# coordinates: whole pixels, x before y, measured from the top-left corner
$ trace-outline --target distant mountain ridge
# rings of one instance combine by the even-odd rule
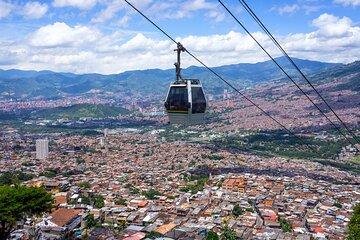
[[[321,72],[312,76],[312,80],[319,83],[325,83],[333,81],[335,79],[341,78],[344,80],[334,88],[333,91],[342,90],[350,90],[358,92],[360,92],[360,61],[356,61],[354,62],[349,64],[336,67]]]
[[[132,94],[137,93],[142,95],[153,94],[164,94],[170,82],[174,80],[175,76],[175,69],[169,69],[165,70],[155,69],[128,71],[118,74],[102,75],[104,74],[84,74],[60,73],[49,71],[25,71],[13,69],[11,70],[0,70],[0,95],[4,96],[19,97],[42,97],[49,98],[85,94],[94,89],[106,92],[121,92],[125,94]],[[260,83],[283,78],[283,74],[272,61],[267,61],[256,63],[244,63],[220,66],[211,68],[225,79],[239,87],[246,87],[253,86]],[[210,93],[222,93],[224,85],[219,79],[206,69],[202,67],[192,66],[182,70],[182,75],[186,78],[199,78],[203,83],[205,90]],[[329,63],[298,59],[293,59],[306,74],[313,74],[331,68],[344,66],[343,64]],[[290,75],[296,72],[284,57],[281,57],[276,59]]]

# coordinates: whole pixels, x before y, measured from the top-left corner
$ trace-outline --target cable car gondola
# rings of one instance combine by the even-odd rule
[[[180,53],[186,50],[179,42],[175,51],[177,51],[177,62],[175,63],[176,71],[176,81],[171,83],[166,97],[165,106],[169,120],[170,124],[187,124],[185,125],[198,124],[204,122],[204,117],[207,103],[203,89],[200,80],[196,79],[186,79],[181,77],[180,70]]]

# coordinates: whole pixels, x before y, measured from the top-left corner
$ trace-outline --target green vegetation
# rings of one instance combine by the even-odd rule
[[[220,160],[224,159],[224,157],[219,155],[210,155],[202,154],[202,156],[201,154],[202,158],[207,158],[211,160]]]
[[[360,165],[348,163],[349,162],[342,162],[327,160],[314,160],[317,162],[321,163],[321,164],[330,166],[335,167],[341,170],[346,171],[353,172],[359,174],[360,172]]]
[[[13,185],[20,184],[21,182],[30,180],[34,178],[36,176],[32,174],[27,174],[20,171],[6,171],[8,172],[4,172],[0,177],[0,185]]]
[[[167,198],[170,199],[175,199],[177,197],[172,195],[167,195]]]
[[[221,235],[220,235],[222,240],[236,240],[238,239],[234,230],[229,227],[227,223],[221,230]]]
[[[321,72],[313,76],[313,81],[318,82],[323,82],[321,83],[329,82],[333,81],[336,78],[341,78],[347,76],[348,80],[344,83],[338,85],[334,88],[331,88],[331,91],[345,90],[360,91],[360,86],[358,83],[359,77],[358,73],[359,73],[360,62],[358,61],[349,64],[329,69],[323,72]]]
[[[77,186],[82,188],[89,189],[91,188],[91,186],[89,182],[81,182],[75,185],[77,185]]]
[[[342,208],[342,204],[337,202],[333,204],[335,205],[334,206],[338,208]]]
[[[125,115],[130,114],[128,110],[123,108],[98,104],[77,104],[67,107],[59,107],[46,109],[35,112],[31,114],[31,118],[38,119],[38,118],[47,119],[51,119],[55,120],[58,119],[62,119],[77,120],[81,118],[98,118],[115,117],[119,115]]]
[[[81,198],[81,203],[83,204],[90,205],[91,203],[92,198],[89,197],[82,194],[81,195],[80,193],[79,198]]]
[[[244,214],[244,210],[241,208],[239,204],[236,204],[234,207],[232,212],[234,216],[238,217],[239,216],[243,214]]]
[[[348,226],[349,230],[348,240],[355,240],[360,239],[360,204],[358,204],[354,207],[353,211],[354,209],[353,215],[350,221]]]
[[[128,182],[125,186],[125,188],[129,189],[130,193],[133,194],[138,194],[139,192],[139,190],[129,183]]]
[[[292,232],[292,229],[289,223],[284,219],[280,218],[280,216],[278,216],[278,220],[280,224],[283,231],[284,232]]]
[[[85,160],[81,158],[76,158],[76,163],[79,164],[85,163]]]
[[[78,170],[72,170],[68,171],[61,174],[65,177],[70,177],[70,176],[79,174],[84,173],[82,171]]]
[[[356,156],[352,158],[349,160],[350,162],[356,164],[360,164],[360,156]]]
[[[82,130],[82,135],[87,136],[97,136],[102,135],[102,133],[98,131],[94,130],[84,130],[83,132]]]
[[[86,219],[86,228],[88,229],[92,228],[96,226],[96,222],[94,218],[94,215],[93,214],[89,214],[85,219]]]
[[[252,208],[246,208],[245,210],[248,212],[254,213],[254,209]]]
[[[44,176],[48,178],[52,178],[56,176],[57,175],[57,171],[53,169],[46,169],[46,171],[39,174],[39,176]]]
[[[46,192],[45,188],[18,186],[13,187],[9,186],[0,186],[0,240],[4,240],[7,239],[16,226],[17,221],[24,219],[27,217],[40,216],[42,213],[51,209],[53,200],[50,194]]]
[[[143,191],[140,193],[146,197],[146,198],[151,200],[154,199],[155,196],[160,196],[164,194],[162,194],[158,191],[154,189],[150,189],[149,191]]]
[[[145,237],[148,238],[153,239],[160,238],[162,235],[158,232],[154,231],[150,231],[152,232],[147,233]]]
[[[201,177],[197,179],[196,178],[196,183],[192,184],[188,184],[187,186],[180,188],[180,191],[185,192],[191,191],[192,194],[194,194],[198,192],[203,190],[206,183],[207,183],[208,179],[207,177]],[[191,179],[193,177],[190,177],[190,178]],[[194,175],[190,175],[192,176]]]
[[[228,148],[237,149],[244,152],[254,152],[259,155],[270,156],[281,156],[290,158],[313,159],[334,159],[343,147],[347,145],[347,142],[340,140],[336,141],[330,140],[319,140],[312,137],[298,137],[292,136],[280,131],[271,131],[267,132],[258,132],[248,136],[243,137],[235,136],[228,136],[220,140],[219,139],[212,141],[215,145],[221,148]],[[313,146],[310,150],[309,146]],[[298,139],[301,138],[301,141]]]
[[[131,95],[134,93],[144,96],[159,94],[162,100],[165,96],[168,84],[173,78],[173,72],[166,70],[153,69],[149,70],[141,70],[108,75],[90,74],[79,75],[50,72],[45,74],[41,73],[28,74],[18,70],[10,70],[16,71],[16,75],[9,76],[6,71],[1,74],[1,93],[5,92],[12,92],[14,98],[26,95],[29,97],[59,98],[59,92],[78,96],[89,93],[92,89],[96,89],[103,93],[107,91],[116,93],[119,92]],[[252,66],[245,64],[241,64],[222,66],[217,67],[217,72],[231,83],[238,87],[252,86],[259,83],[284,77],[277,67],[267,61],[258,63]],[[211,73],[206,71],[202,68],[189,69],[191,74],[203,80],[204,87],[208,93],[215,94],[222,94],[224,87],[220,81],[212,81],[213,77]],[[306,60],[293,59],[306,74],[318,72],[340,64],[334,64],[310,61]],[[284,62],[281,57],[278,60],[283,67],[288,70],[290,75],[294,73],[288,62]],[[344,69],[345,73],[350,69]]]
[[[29,166],[27,167],[31,166],[34,166],[34,164],[30,162],[24,162],[23,161],[22,166]]]
[[[115,204],[118,205],[126,205],[127,204],[127,200],[125,199],[119,199],[115,201]]]
[[[31,125],[25,125],[22,120],[17,119],[19,120],[9,121],[0,121],[0,127],[6,127],[10,126],[16,128],[21,128],[22,133],[30,133],[34,134],[39,133],[59,133],[59,132],[73,135],[77,135],[92,136],[101,135],[102,133],[94,130],[94,126],[90,130],[89,127],[79,126],[75,127],[71,126],[55,126],[47,125],[49,126]]]
[[[95,196],[94,200],[95,198],[94,205],[95,207],[100,209],[101,208],[105,206],[104,199],[105,198],[101,195],[95,195]]]
[[[207,232],[206,236],[206,240],[219,240],[219,237],[217,233],[211,230]]]
[[[101,195],[96,195],[86,196],[82,194],[80,194],[79,197],[80,198],[82,199],[82,204],[91,205],[97,208],[101,208],[105,206],[104,199],[105,198]]]

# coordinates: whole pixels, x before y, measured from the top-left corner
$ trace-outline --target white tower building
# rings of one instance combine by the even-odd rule
[[[39,159],[43,159],[48,158],[49,154],[48,139],[40,139],[36,140],[36,158]]]

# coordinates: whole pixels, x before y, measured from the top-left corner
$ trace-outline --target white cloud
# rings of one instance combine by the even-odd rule
[[[124,1],[114,0],[110,2],[109,2],[105,8],[96,14],[96,16],[90,20],[94,23],[102,23],[107,22],[107,21],[112,19],[119,11],[128,7],[127,3]],[[141,9],[146,6],[152,2],[152,0],[132,0],[131,3],[139,9]]]
[[[216,3],[204,0],[190,0],[182,1],[174,0],[164,1],[142,0],[132,0],[131,3],[137,8],[143,11],[146,15],[162,19],[172,19],[189,18],[193,16],[195,12],[200,11],[205,11],[204,16],[215,19],[216,22],[219,22],[223,20],[225,16],[224,12],[221,10],[219,11],[218,3]],[[92,20],[93,23],[102,23],[106,22],[110,20],[121,10],[126,9],[130,10],[127,14],[135,14],[135,11],[123,1],[115,0],[109,2],[105,8],[96,14],[96,15]]]
[[[348,17],[339,18],[335,16],[330,14],[325,13],[321,15],[318,18],[313,20],[312,23],[315,26],[319,29],[316,34],[321,37],[344,37],[352,34],[352,32],[348,30],[351,28],[352,22]]]
[[[225,13],[221,12],[214,11],[210,11],[210,12],[206,14],[207,17],[214,18],[215,22],[219,22],[223,21],[225,17]]]
[[[22,13],[25,18],[32,19],[38,19],[44,16],[46,13],[48,9],[48,5],[44,3],[45,4],[42,4],[38,2],[27,2],[23,9]]]
[[[119,20],[117,21],[115,25],[123,27],[127,27],[128,26],[129,16],[126,15],[124,16]]]
[[[316,31],[305,34],[295,34],[282,38],[285,43],[285,49],[287,49],[297,56],[305,58],[314,59],[322,61],[337,62],[341,62],[348,63],[360,59],[360,28],[353,25],[351,20],[346,17],[340,18],[326,13],[319,16],[318,18],[313,20],[312,24],[318,28]]]
[[[311,5],[304,5],[301,7],[305,12],[305,14],[310,14],[310,13],[319,11],[319,10],[324,8],[327,6],[321,5],[315,5],[317,6]]]
[[[30,37],[29,41],[32,46],[39,47],[66,47],[79,46],[83,44],[93,43],[101,37],[101,34],[97,31],[85,26],[79,26],[71,27],[64,23],[60,22],[56,22],[56,23],[42,27],[35,32]]]
[[[327,7],[324,5],[313,5],[301,4],[297,4],[289,5],[287,4],[281,7],[273,7],[269,10],[271,11],[275,11],[280,15],[288,14],[290,15],[298,11],[304,11],[306,15],[307,14],[311,14],[310,13],[319,11],[321,9]]]
[[[295,4],[291,5],[286,5],[282,7],[279,8],[278,11],[280,15],[284,14],[285,13],[292,13],[298,11],[300,9],[299,5]]]
[[[354,6],[360,6],[360,0],[334,0],[335,3],[339,3],[344,5],[347,6],[351,5]]]
[[[96,5],[97,1],[98,0],[54,0],[52,5],[55,7],[73,7],[78,8],[82,10],[88,10],[92,8]]]
[[[91,21],[94,23],[103,23],[113,18],[114,15],[119,11],[125,7],[125,2],[121,1],[114,1],[111,3],[104,9],[98,13],[96,15]]]
[[[176,57],[174,52],[175,44],[168,40],[155,39],[144,33],[138,33],[129,38],[129,34],[119,30],[110,34],[106,34],[92,27],[78,25],[72,26],[59,22],[39,28],[24,41],[9,43],[0,43],[0,58],[8,58],[9,61],[0,61],[1,68],[16,68],[40,70],[45,69],[83,73],[89,72],[110,73],[118,73],[126,70],[156,68],[172,68]],[[290,56],[308,59],[330,62],[342,62],[346,63],[360,59],[360,28],[354,25],[350,18],[344,17],[339,17],[326,13],[313,20],[312,25],[316,28],[313,32],[291,34],[284,36],[275,36]],[[245,62],[254,62],[270,60],[248,35],[234,31],[230,31],[226,34],[217,34],[205,36],[189,36],[177,39],[191,52],[209,66],[215,66]],[[255,32],[254,35],[273,56],[280,56],[279,52],[263,32]],[[183,67],[199,64],[184,52],[182,63]]]
[[[121,50],[126,53],[141,52],[148,52],[150,51],[154,53],[163,51],[167,51],[171,46],[171,42],[169,41],[155,41],[149,38],[147,38],[142,34],[140,33],[121,46]]]
[[[205,0],[189,0],[181,4],[182,5],[182,9],[184,9],[192,12],[195,11],[206,9],[215,9],[217,6],[217,4],[212,2],[208,2]]]
[[[154,3],[147,11],[147,12],[160,18],[176,19],[183,18],[190,18],[195,12],[200,11],[206,11],[205,16],[212,18],[214,18],[216,22],[220,22],[224,19],[225,15],[223,11],[219,11],[219,4],[214,2],[209,2],[205,0],[188,0],[184,2],[176,1],[163,2],[159,1]]]
[[[0,0],[0,19],[1,19],[5,17],[9,16],[9,15],[14,8],[14,5],[11,4],[7,2],[3,1]]]
[[[0,49],[0,65],[6,65],[15,64],[20,60],[16,51],[9,51],[8,49],[2,48],[4,49]],[[4,43],[0,43],[4,46]]]
[[[11,14],[15,14],[20,15],[27,19],[38,19],[44,16],[48,10],[48,5],[45,3],[43,4],[36,1],[27,1],[25,5],[23,5],[2,1],[0,0],[0,19],[8,16]]]

